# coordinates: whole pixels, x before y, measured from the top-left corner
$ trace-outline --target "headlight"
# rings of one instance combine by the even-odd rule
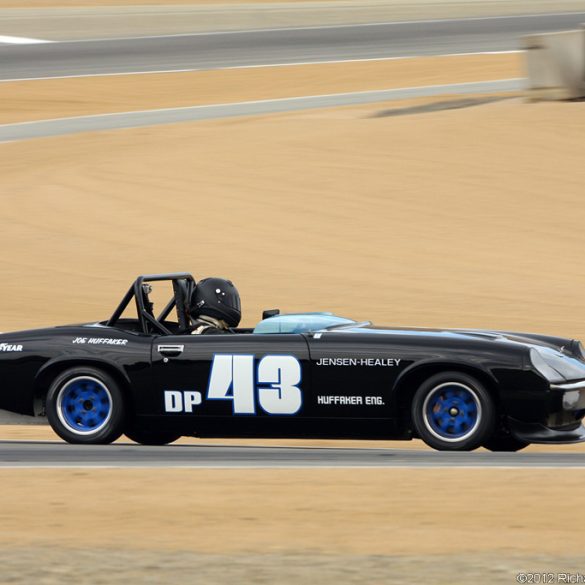
[[[567,391],[563,393],[563,398],[562,402],[564,410],[575,410],[579,409],[580,404],[582,407],[583,397],[583,393],[577,389],[572,391]]]
[[[533,367],[550,382],[556,383],[571,380],[585,379],[585,363],[573,357],[571,357],[551,348],[540,347],[530,349],[530,357]]]

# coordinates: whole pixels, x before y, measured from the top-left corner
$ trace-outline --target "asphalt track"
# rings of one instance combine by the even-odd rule
[[[552,452],[548,453],[493,453],[480,451],[469,453],[455,453],[418,450],[341,448],[257,447],[213,445],[174,445],[159,447],[151,447],[121,443],[104,446],[85,446],[71,445],[59,442],[18,442],[2,441],[0,445],[0,468],[56,467],[187,468],[398,468],[406,467],[435,468],[585,468],[585,454]]]
[[[173,71],[364,59],[386,58],[422,55],[518,50],[521,36],[537,32],[549,32],[578,28],[585,20],[585,12],[577,13],[408,22],[217,33],[122,39],[56,42],[47,44],[9,45],[0,46],[0,80],[163,71]]]

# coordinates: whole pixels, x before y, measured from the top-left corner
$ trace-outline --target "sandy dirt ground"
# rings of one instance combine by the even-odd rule
[[[229,470],[158,470],[155,477],[151,472],[132,470],[24,470],[0,472],[2,499],[0,503],[0,535],[3,582],[24,583],[111,583],[132,582],[174,583],[179,576],[191,576],[188,582],[225,583],[236,577],[247,583],[332,583],[420,583],[422,570],[431,583],[470,583],[473,576],[481,582],[512,583],[517,572],[581,570],[585,515],[575,498],[561,495],[580,493],[585,472],[573,470],[563,472],[508,470],[363,470],[356,474],[354,470],[257,470],[245,473]]]
[[[135,274],[190,269],[198,276],[214,274],[230,276],[242,291],[245,324],[255,324],[263,309],[276,306],[287,311],[329,309],[343,315],[393,325],[476,327],[552,332],[576,337],[585,337],[585,312],[581,293],[585,277],[578,268],[581,262],[584,171],[579,150],[585,136],[582,104],[527,104],[519,100],[413,116],[376,117],[387,110],[383,105],[100,133],[1,145],[3,176],[0,245],[11,252],[0,260],[3,287],[2,328],[6,330],[30,326],[107,318]]]
[[[518,54],[504,54],[422,58],[350,63],[205,71],[180,73],[111,76],[0,83],[0,123],[10,123],[30,120],[115,112],[243,101],[427,85],[455,83],[519,77],[523,75],[522,57]]]
[[[180,550],[214,554],[310,552],[327,554],[420,555],[491,552],[573,555],[581,553],[585,534],[585,512],[572,497],[558,497],[558,493],[579,493],[585,477],[585,470],[540,470],[478,469],[450,470],[412,469],[308,470],[178,470],[158,469],[155,474],[148,470],[31,469],[0,471],[3,493],[0,508],[0,541],[3,546],[75,546],[82,542],[89,546],[133,549]],[[37,488],[43,482],[43,493]]]

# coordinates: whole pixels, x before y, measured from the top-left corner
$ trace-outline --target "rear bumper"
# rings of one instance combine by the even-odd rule
[[[511,434],[518,439],[530,443],[555,444],[565,444],[585,442],[585,427],[579,422],[563,428],[551,428],[539,423],[529,423],[510,418],[508,423]]]

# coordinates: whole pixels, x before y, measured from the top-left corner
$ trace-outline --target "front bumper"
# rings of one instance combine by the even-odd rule
[[[585,380],[580,380],[578,381],[572,382],[556,383],[558,384],[551,383],[551,389],[556,390],[566,391],[571,390],[585,390]]]
[[[560,383],[554,383],[550,385],[552,401],[550,404],[553,408],[549,411],[549,415],[546,420],[538,421],[543,423],[545,427],[562,433],[567,429],[578,428],[581,421],[585,415],[585,380],[579,380]],[[581,439],[569,439],[570,443]]]
[[[572,412],[581,410],[581,411],[585,410],[585,380],[579,380],[581,381],[551,384],[551,390],[555,392],[562,392],[562,406],[563,410]]]
[[[511,433],[515,438],[528,443],[557,444],[565,444],[585,442],[585,428],[580,422],[561,428],[552,428],[539,423],[531,423],[509,418],[508,425]]]

